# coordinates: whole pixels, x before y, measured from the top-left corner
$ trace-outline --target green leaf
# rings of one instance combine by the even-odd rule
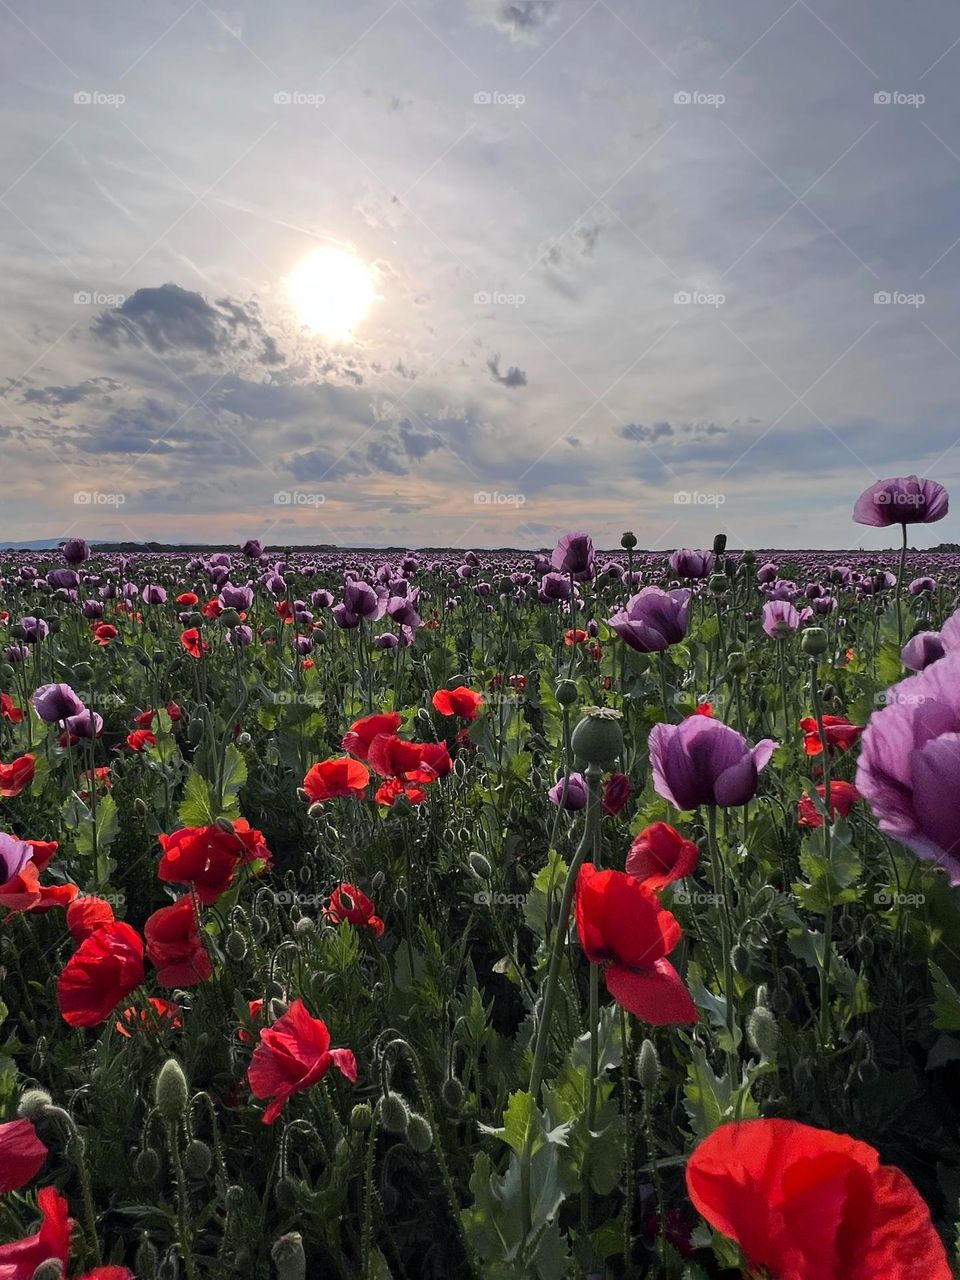
[[[478,1127],[482,1133],[498,1138],[507,1144],[517,1155],[521,1155],[528,1142],[533,1155],[546,1143],[565,1144],[570,1124],[560,1124],[548,1132],[545,1117],[539,1110],[532,1095],[524,1091],[515,1091],[510,1097],[504,1115],[504,1124],[500,1129],[482,1124]]]
[[[247,779],[247,767],[243,756],[235,745],[231,744],[226,748],[222,778],[221,803],[223,816],[234,818],[241,817],[239,803],[239,791]]]
[[[210,785],[195,769],[191,769],[187,776],[183,798],[178,811],[179,819],[184,826],[204,826],[211,825],[217,816],[214,812]]]
[[[930,969],[933,980],[934,994],[934,1025],[939,1031],[960,1031],[960,996],[950,982],[943,970],[932,961],[929,961]]]

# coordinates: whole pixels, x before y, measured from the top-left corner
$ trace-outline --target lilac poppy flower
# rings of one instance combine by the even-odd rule
[[[680,548],[672,553],[669,562],[673,573],[682,578],[693,580],[707,578],[712,574],[717,558],[710,552]]]
[[[942,658],[946,651],[943,638],[940,633],[933,631],[924,631],[917,634],[910,639],[901,651],[901,660],[904,666],[913,672],[921,672],[928,666]]]
[[[249,582],[242,586],[231,584],[228,579],[221,586],[218,598],[222,608],[231,608],[241,611],[249,610],[252,606],[254,595],[252,586]]]
[[[68,564],[74,565],[82,563],[90,557],[90,550],[85,540],[81,538],[70,538],[63,544],[62,553]]]
[[[240,549],[242,554],[247,557],[254,560],[258,559],[263,555],[264,549],[263,545],[258,539],[249,539],[243,543]]]
[[[335,605],[331,610],[332,616],[336,624],[342,629],[352,629],[358,626],[360,622],[360,617],[348,609],[345,604],[341,602]]]
[[[311,594],[311,601],[315,608],[320,609],[331,607],[334,601],[333,595],[328,590],[317,590]]]
[[[763,607],[762,618],[762,627],[766,634],[776,640],[782,640],[793,636],[804,622],[812,616],[812,609],[808,608],[798,611],[790,601],[776,599],[767,602]]]
[[[687,632],[690,591],[685,589],[666,592],[656,587],[646,587],[628,601],[627,605],[608,619],[608,624],[627,645],[641,653],[660,652],[683,639]]]
[[[141,594],[143,601],[148,604],[155,605],[166,603],[167,595],[166,591],[163,587],[156,584],[149,584],[144,587]]]
[[[655,725],[648,736],[655,791],[678,809],[690,810],[702,805],[734,806],[746,804],[755,794],[759,772],[765,767],[778,744],[770,739],[764,739],[751,749],[745,738],[721,721],[706,716],[690,716],[677,725],[662,723]]]
[[[68,717],[65,722],[65,728],[70,735],[79,738],[97,738],[103,730],[103,721],[99,713],[89,709],[83,709],[81,713]]]
[[[586,806],[589,796],[588,786],[582,774],[575,772],[570,774],[566,784],[566,793],[564,797],[564,780],[563,776],[548,792],[549,801],[556,806],[560,806],[563,798],[563,809],[572,812],[582,810]]]
[[[49,585],[55,588],[72,590],[77,588],[79,584],[79,576],[73,569],[56,569],[47,574],[46,580]]]
[[[772,582],[777,578],[778,571],[778,566],[771,562],[766,562],[757,572],[757,580],[760,584],[764,584]]]
[[[85,601],[82,606],[81,611],[84,617],[89,620],[101,619],[104,615],[104,606],[101,601],[89,599]]]
[[[231,644],[237,647],[246,647],[253,643],[253,631],[249,626],[243,625],[239,625],[230,629],[228,633],[228,638]]]
[[[82,714],[85,710],[83,702],[67,683],[42,685],[35,691],[31,699],[35,710],[40,719],[46,723],[55,724],[68,719],[69,717]]]
[[[960,809],[953,800],[960,790],[960,652],[950,652],[917,675],[906,678],[887,691],[885,706],[872,715],[863,734],[856,778],[857,789],[867,800],[883,832],[912,850],[920,858],[939,862],[946,868],[952,884],[960,884]]]
[[[561,537],[551,556],[551,566],[556,572],[572,576],[579,581],[584,581],[593,577],[595,562],[595,554],[592,539],[586,533],[569,533]]]
[[[948,514],[948,495],[946,489],[937,482],[912,475],[878,481],[862,493],[855,504],[853,518],[855,522],[875,527],[886,527],[897,524],[933,523],[943,518]]]
[[[921,576],[911,581],[908,585],[908,591],[910,595],[914,596],[935,591],[937,586],[937,582],[933,577],[925,576]]]
[[[398,636],[389,632],[378,634],[374,639],[374,647],[378,649],[393,649],[398,647],[400,643]]]
[[[557,572],[549,572],[542,577],[538,592],[538,596],[542,603],[551,603],[569,600],[571,593],[571,586],[569,578]]]
[[[33,849],[27,842],[19,840],[6,833],[0,832],[0,885],[4,885],[20,873],[31,859],[33,855]]]
[[[350,581],[345,584],[343,603],[349,613],[363,619],[377,621],[384,616],[387,605],[387,596],[382,590],[378,591],[364,581]]]

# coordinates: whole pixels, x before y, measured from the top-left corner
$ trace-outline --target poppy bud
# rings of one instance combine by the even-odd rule
[[[198,1139],[193,1139],[187,1146],[184,1156],[184,1166],[190,1177],[199,1178],[205,1177],[209,1171],[212,1163],[212,1154],[209,1146],[204,1142]]]
[[[265,643],[275,642],[277,638],[277,631],[275,627],[269,626],[271,627],[265,627],[262,632],[262,638]]]
[[[94,677],[94,672],[92,666],[87,663],[77,663],[72,672],[74,681],[80,685],[85,685],[92,681]],[[13,669],[10,668],[12,674]]]
[[[413,1150],[419,1154],[425,1154],[433,1146],[433,1132],[427,1119],[418,1113],[411,1113],[406,1128],[405,1134],[407,1141]]]
[[[620,542],[621,547],[627,551],[634,549],[637,545],[637,539],[635,534],[631,531],[627,531],[622,534]]]
[[[404,1098],[398,1093],[391,1091],[384,1095],[381,1101],[379,1113],[381,1125],[388,1133],[405,1133],[411,1112]]]
[[[828,649],[828,639],[825,629],[818,627],[806,628],[801,637],[801,650],[810,657],[821,657]]]
[[[576,684],[570,680],[565,679],[558,682],[556,689],[556,697],[559,704],[564,707],[573,705],[576,701],[578,696]]]
[[[194,612],[189,615],[188,621],[188,625],[193,628],[199,628],[203,626],[204,622],[203,615],[197,612]]]
[[[134,1172],[137,1178],[146,1183],[154,1183],[158,1177],[160,1172],[160,1160],[157,1152],[153,1148],[147,1147],[139,1152],[134,1163]]]
[[[289,1176],[285,1176],[278,1181],[274,1191],[274,1198],[279,1208],[290,1211],[296,1207],[299,1197],[299,1187],[295,1180]]]
[[[756,555],[751,549],[745,549],[741,554],[740,560],[744,565],[751,566],[756,563]]]
[[[492,869],[488,859],[477,851],[474,851],[469,854],[468,861],[470,869],[480,880],[487,880],[491,877]]]
[[[393,897],[394,905],[398,911],[405,911],[408,899],[406,891],[402,886],[398,886],[395,890]]]
[[[751,957],[749,951],[742,945],[738,944],[733,947],[731,954],[731,962],[735,972],[742,976],[746,976],[749,972],[751,965]]]
[[[140,796],[134,798],[134,811],[140,816],[145,816],[148,811],[146,803]]]
[[[271,1257],[276,1268],[277,1280],[305,1280],[306,1272],[306,1259],[301,1235],[297,1232],[290,1232],[278,1238],[271,1250]]]
[[[54,1258],[50,1258],[40,1263],[32,1273],[32,1280],[63,1280],[64,1274],[62,1264],[59,1259]]]
[[[589,764],[604,766],[610,765],[622,754],[624,746],[623,734],[619,723],[620,713],[612,712],[608,709],[592,708],[582,718],[573,731],[571,745],[577,758]]]
[[[778,1014],[783,1014],[790,1008],[790,1000],[789,996],[785,990],[781,988],[771,993],[769,1004],[772,1011]]]
[[[42,1118],[48,1108],[53,1105],[52,1098],[48,1092],[39,1088],[34,1088],[25,1091],[21,1097],[18,1107],[18,1115],[23,1118],[35,1121]]]
[[[431,719],[430,712],[424,707],[420,707],[415,715],[417,719],[426,724],[431,724]]]
[[[372,1124],[372,1111],[369,1103],[359,1103],[354,1106],[350,1114],[349,1123],[351,1130],[355,1132],[368,1132]]]
[[[871,1057],[865,1060],[858,1065],[857,1070],[857,1074],[861,1083],[871,1083],[877,1080],[880,1074],[879,1069]]]
[[[241,619],[240,615],[235,608],[224,608],[219,615],[218,621],[228,627],[233,627],[241,624]]]
[[[844,914],[839,919],[837,923],[839,932],[848,939],[852,938],[858,928],[855,920],[852,915]]]
[[[719,533],[714,536],[713,545],[713,554],[719,557],[725,553],[727,544],[727,535],[723,533]]]
[[[721,573],[715,573],[710,576],[708,585],[711,592],[715,595],[722,595],[726,593],[728,589],[728,582],[726,576]]]
[[[249,746],[252,742],[252,738],[248,731],[242,731],[237,738],[237,745],[244,747]]]
[[[182,1067],[175,1059],[170,1058],[162,1066],[156,1078],[155,1087],[155,1102],[162,1118],[167,1125],[173,1127],[179,1124],[186,1113],[188,1104],[188,1086]]]
[[[269,1022],[272,1023],[283,1016],[288,1010],[289,1006],[286,1000],[279,998],[269,1000],[268,1011]]]
[[[227,835],[231,835],[235,834],[234,825],[228,818],[222,816],[217,818],[215,824],[220,831]]]
[[[377,893],[382,889],[386,879],[385,873],[381,870],[378,870],[374,876],[372,882],[372,887],[375,893]]]
[[[389,818],[398,821],[413,814],[413,808],[409,800],[406,795],[402,794],[396,797],[389,811]]]
[[[141,1280],[157,1280],[158,1256],[156,1251],[147,1234],[143,1233],[136,1255],[136,1272]]]
[[[864,961],[870,961],[873,957],[875,953],[875,945],[873,939],[866,935],[860,937],[858,946],[860,954]]]
[[[458,1113],[462,1108],[465,1097],[464,1087],[460,1080],[450,1074],[445,1080],[441,1090],[441,1095],[443,1103],[451,1112]]]
[[[242,1209],[244,1202],[244,1192],[242,1187],[238,1185],[231,1185],[226,1189],[225,1198],[226,1207],[230,1213],[238,1213]]]
[[[660,1073],[660,1063],[654,1043],[648,1038],[643,1041],[636,1062],[636,1069],[637,1077],[645,1093],[652,1094],[657,1089]]]
[[[747,1038],[753,1048],[763,1059],[768,1060],[774,1057],[779,1043],[779,1031],[776,1020],[771,1012],[763,1006],[758,1006],[751,1013],[747,1023]]]
[[[243,961],[247,952],[247,946],[243,935],[238,932],[234,931],[228,934],[225,941],[224,946],[226,953],[231,960],[238,963]]]
[[[189,720],[187,727],[187,734],[188,742],[192,745],[197,745],[203,737],[204,729],[204,723],[198,716]]]
[[[740,651],[735,651],[727,654],[727,675],[739,677],[745,674],[747,670],[747,660],[745,654]]]
[[[316,922],[312,917],[304,916],[298,919],[294,928],[294,932],[299,935],[306,935],[316,931]]]

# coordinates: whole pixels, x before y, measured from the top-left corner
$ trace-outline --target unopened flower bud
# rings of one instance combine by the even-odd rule
[[[353,1108],[350,1115],[349,1122],[350,1129],[355,1132],[368,1132],[372,1123],[372,1109],[368,1103],[358,1103]]]
[[[395,890],[393,896],[394,907],[401,912],[405,911],[408,899],[406,891],[402,886],[398,886]]]
[[[405,1133],[411,1113],[405,1099],[398,1093],[390,1090],[382,1099],[380,1105],[380,1119],[382,1127],[388,1132],[395,1133]]]
[[[244,1192],[241,1186],[235,1184],[227,1187],[225,1195],[225,1203],[228,1211],[232,1213],[238,1213],[242,1209],[244,1202]]]
[[[652,1094],[658,1086],[660,1073],[660,1065],[658,1055],[653,1041],[648,1038],[643,1041],[640,1051],[637,1056],[636,1065],[637,1077],[645,1093]]]
[[[406,1128],[405,1135],[407,1141],[413,1150],[419,1154],[425,1154],[433,1146],[433,1133],[429,1123],[425,1117],[417,1113],[411,1113]]]
[[[751,957],[748,949],[739,943],[732,948],[731,955],[731,963],[736,973],[742,976],[746,976],[749,972],[751,964]]]
[[[316,922],[312,917],[306,916],[302,916],[297,921],[294,927],[294,932],[298,935],[302,936],[316,932],[317,927]]]
[[[279,1208],[291,1212],[297,1205],[299,1198],[299,1188],[297,1182],[288,1175],[278,1180],[274,1193],[274,1198]]]
[[[157,1151],[149,1146],[139,1152],[134,1162],[134,1172],[137,1178],[146,1183],[154,1183],[158,1177],[160,1172],[160,1159]]]
[[[290,1232],[278,1238],[271,1250],[271,1257],[276,1268],[277,1280],[305,1280],[306,1272],[306,1260],[302,1237],[299,1232]]]
[[[386,877],[383,870],[378,870],[374,876],[372,882],[372,888],[375,893],[379,893],[386,881]]]
[[[187,1082],[182,1067],[175,1059],[170,1058],[162,1066],[156,1078],[155,1089],[155,1102],[162,1118],[169,1127],[178,1125],[186,1113],[189,1095]]]
[[[193,1139],[189,1143],[184,1154],[184,1167],[190,1176],[198,1179],[206,1176],[212,1166],[212,1153],[210,1147],[200,1139]]]
[[[285,999],[274,998],[269,1001],[268,1010],[268,1019],[271,1024],[279,1019],[288,1011],[289,1007],[288,1003]]]
[[[35,1121],[41,1119],[49,1107],[53,1105],[52,1096],[46,1091],[39,1088],[34,1088],[25,1091],[22,1095],[18,1107],[18,1113],[20,1117]]]
[[[233,823],[230,819],[220,815],[216,820],[215,825],[221,832],[227,835],[234,835],[235,831]]]
[[[140,1280],[157,1280],[158,1266],[158,1256],[155,1248],[146,1233],[144,1233],[137,1251],[135,1260],[136,1266],[136,1273]]]
[[[572,705],[576,702],[578,694],[575,681],[565,679],[558,682],[556,689],[556,697],[559,704],[563,707],[567,707]]]
[[[486,857],[477,851],[469,853],[468,862],[470,869],[477,878],[481,880],[487,880],[491,877],[492,871],[491,865]]]
[[[231,931],[225,939],[224,948],[229,958],[238,963],[243,961],[247,952],[247,946],[246,941],[242,934],[236,931]]]
[[[750,1045],[765,1061],[775,1056],[779,1041],[779,1029],[774,1015],[765,1006],[757,1006],[750,1015],[747,1024],[747,1035]]]
[[[715,573],[710,576],[708,584],[711,592],[716,595],[722,595],[726,593],[728,589],[728,581],[724,573]]]
[[[748,667],[746,656],[742,651],[733,651],[727,655],[726,668],[728,675],[738,677],[746,674]]]
[[[459,1113],[463,1105],[465,1097],[465,1090],[463,1085],[457,1077],[450,1075],[445,1079],[441,1091],[441,1097],[445,1106],[453,1113]]]
[[[324,804],[320,800],[309,805],[307,812],[308,816],[313,820],[320,820],[324,815]],[[305,792],[303,797],[305,799]]]
[[[49,1258],[38,1265],[32,1273],[32,1280],[63,1280],[64,1273],[62,1264],[59,1259],[53,1258]]]

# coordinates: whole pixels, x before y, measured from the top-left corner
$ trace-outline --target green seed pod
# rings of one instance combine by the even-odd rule
[[[250,930],[252,938],[256,942],[261,942],[265,940],[270,931],[270,922],[268,918],[264,916],[255,916],[250,923]]]
[[[49,1107],[53,1105],[52,1096],[46,1091],[39,1088],[34,1088],[25,1091],[22,1095],[18,1107],[18,1113],[20,1117],[35,1121],[41,1119]]]
[[[713,545],[713,552],[715,556],[721,556],[725,553],[727,544],[727,535],[723,533],[719,533],[714,536]]]
[[[476,851],[472,851],[468,857],[468,864],[470,869],[477,878],[481,880],[489,880],[492,874],[492,869],[489,861],[485,856]]]
[[[406,1100],[398,1093],[390,1090],[381,1100],[379,1113],[381,1125],[387,1132],[399,1134],[405,1132],[411,1114]]]
[[[556,697],[559,704],[563,707],[568,707],[573,705],[577,701],[578,693],[576,683],[571,680],[565,679],[558,682],[556,688]]]
[[[73,669],[73,678],[75,682],[81,685],[88,685],[94,678],[94,671],[92,666],[84,661],[75,665]],[[10,668],[11,672],[14,668]]]
[[[218,621],[226,627],[233,627],[241,624],[242,621],[238,612],[235,608],[225,608],[218,616]]]
[[[143,1233],[135,1258],[137,1276],[142,1280],[157,1280],[157,1274],[159,1261],[157,1252],[146,1233]]]
[[[155,1087],[155,1099],[157,1107],[164,1122],[171,1127],[179,1125],[187,1111],[189,1093],[186,1078],[182,1068],[176,1059],[170,1058],[162,1066],[156,1078]]]
[[[828,639],[825,629],[818,627],[811,627],[804,630],[801,637],[801,651],[811,657],[821,657],[828,650]]]
[[[196,1178],[203,1178],[208,1174],[212,1164],[212,1153],[210,1147],[200,1139],[193,1139],[188,1143],[184,1156],[184,1166],[189,1176]]]
[[[276,1269],[277,1280],[305,1280],[306,1272],[306,1260],[301,1233],[291,1232],[279,1237],[271,1248],[271,1256]]]
[[[621,537],[620,544],[623,549],[628,551],[634,549],[637,545],[637,539],[635,534],[630,531],[625,531]]]
[[[763,983],[758,985],[755,996],[755,1003],[756,1007],[769,1008],[769,991],[767,984]]]
[[[643,1041],[636,1062],[636,1071],[637,1077],[645,1093],[650,1094],[654,1093],[658,1086],[660,1074],[660,1065],[658,1055],[653,1041],[648,1038]]]
[[[361,1133],[369,1131],[372,1124],[372,1109],[368,1103],[358,1103],[352,1109],[349,1120],[349,1126],[352,1131]]]
[[[711,592],[715,595],[722,595],[726,594],[729,584],[725,574],[721,573],[715,573],[710,576],[708,584]]]
[[[224,943],[224,948],[229,958],[233,961],[238,963],[243,961],[247,953],[247,944],[245,939],[242,934],[236,931],[231,931],[227,936]]]
[[[465,1090],[461,1081],[451,1074],[445,1079],[441,1091],[441,1097],[444,1104],[450,1111],[456,1114],[461,1111],[465,1098]]]
[[[430,1150],[433,1144],[433,1132],[427,1119],[418,1113],[410,1113],[405,1133],[406,1139],[413,1150],[419,1154],[424,1154]]]
[[[234,823],[228,818],[221,816],[216,819],[215,824],[220,831],[227,835],[235,835]]]
[[[160,1265],[158,1272],[158,1280],[180,1280],[181,1271],[179,1258],[175,1251],[172,1249],[168,1251]]]
[[[752,960],[749,950],[741,944],[737,944],[732,948],[731,955],[731,962],[736,973],[741,976],[745,976],[750,972]]]
[[[15,669],[10,663],[5,663],[0,666],[0,681],[5,689],[12,684],[15,679]]]
[[[194,628],[199,628],[203,626],[205,620],[202,614],[197,612],[193,612],[189,615],[188,622],[189,627]]]
[[[768,1060],[775,1056],[779,1042],[779,1029],[774,1015],[763,1006],[757,1006],[748,1017],[747,1032],[748,1041],[752,1047],[763,1059]]]
[[[275,1000],[285,999],[286,993],[284,987],[279,983],[275,981],[271,981],[266,984],[264,992],[265,999],[269,1000]]]
[[[622,754],[624,747],[623,733],[619,722],[621,713],[595,708],[588,711],[573,730],[571,745],[575,756],[589,765],[609,766]]]
[[[139,1152],[134,1162],[134,1172],[137,1178],[145,1183],[154,1183],[160,1175],[160,1159],[157,1151],[149,1146]]]
[[[744,565],[751,566],[755,564],[757,558],[755,553],[749,549],[745,549],[741,554],[740,560]]]

